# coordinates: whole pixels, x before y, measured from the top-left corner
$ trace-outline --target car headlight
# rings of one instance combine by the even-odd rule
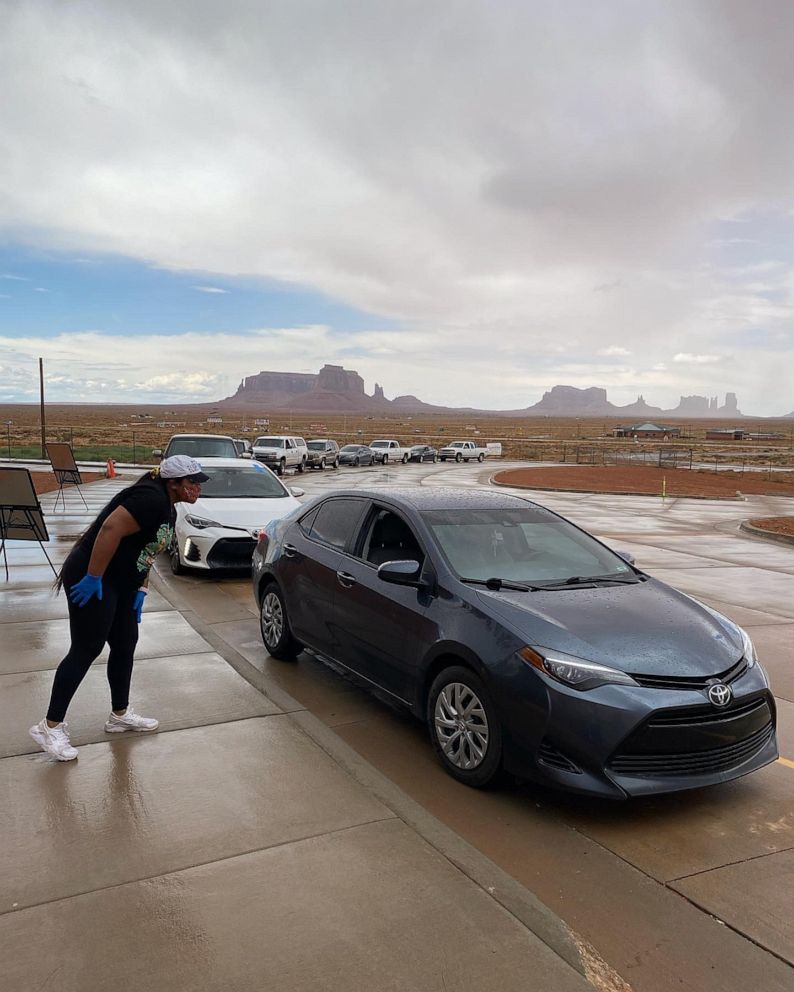
[[[204,529],[214,527],[222,527],[223,525],[213,520],[197,516],[190,514],[186,514],[185,517],[186,522],[197,529]]]
[[[627,673],[556,651],[537,650],[530,647],[525,647],[517,653],[522,660],[555,679],[575,689],[584,691],[608,684],[638,685],[632,677]]]
[[[739,626],[735,625],[738,632],[742,640],[742,644],[743,656],[747,662],[748,668],[754,666],[757,660],[757,656],[753,642],[747,632]]]

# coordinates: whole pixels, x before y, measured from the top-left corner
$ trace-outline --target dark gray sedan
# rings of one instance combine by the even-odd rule
[[[725,617],[635,568],[630,562],[560,516],[523,498],[491,491],[417,487],[335,492],[267,525],[254,552],[252,573],[265,647],[276,658],[292,658],[303,648],[344,668],[408,708],[427,723],[439,759],[450,774],[473,787],[487,785],[503,770],[570,790],[614,798],[675,791],[724,782],[756,770],[777,758],[774,700],[748,634]]]
[[[431,462],[435,463],[437,460],[437,449],[429,445],[414,445],[409,450],[409,461],[414,462]]]
[[[369,446],[356,444],[349,444],[342,447],[339,452],[338,461],[339,465],[351,465],[357,467],[361,465],[370,465],[374,464],[374,453]]]

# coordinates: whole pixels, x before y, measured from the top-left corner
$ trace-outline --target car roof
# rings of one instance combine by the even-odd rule
[[[234,439],[229,435],[197,433],[183,433],[172,435],[169,439],[169,443],[175,439],[188,438],[216,439],[229,440],[233,441]]]
[[[327,497],[361,497],[376,500],[392,500],[416,510],[469,509],[517,509],[533,502],[519,496],[492,490],[448,487],[444,486],[432,487],[426,486],[408,487],[384,486],[370,489],[333,490]]]

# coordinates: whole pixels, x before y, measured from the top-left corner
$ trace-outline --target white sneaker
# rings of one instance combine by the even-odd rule
[[[46,719],[43,720],[29,729],[29,734],[41,747],[45,751],[60,761],[67,761],[75,759],[78,755],[78,750],[70,744],[67,725],[65,721],[52,728],[47,725]]]
[[[146,718],[135,713],[132,707],[128,707],[123,716],[118,716],[111,711],[110,715],[104,727],[105,732],[110,733],[118,733],[127,731],[148,732],[156,730],[159,725],[159,720],[152,718]]]

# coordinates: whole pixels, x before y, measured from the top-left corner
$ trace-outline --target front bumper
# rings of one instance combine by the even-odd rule
[[[177,531],[175,538],[178,543],[181,558],[186,566],[200,570],[234,570],[250,568],[253,552],[256,545],[256,539],[245,531],[222,528],[207,528],[203,530],[193,529],[186,531]]]
[[[581,693],[530,671],[513,673],[520,682],[527,680],[527,697],[513,681],[510,699],[504,700],[507,767],[517,775],[523,774],[572,791],[617,799],[693,789],[729,781],[761,768],[778,758],[775,703],[760,665],[756,664],[730,685],[735,697],[726,709],[714,708],[702,690],[670,689],[610,685]]]

